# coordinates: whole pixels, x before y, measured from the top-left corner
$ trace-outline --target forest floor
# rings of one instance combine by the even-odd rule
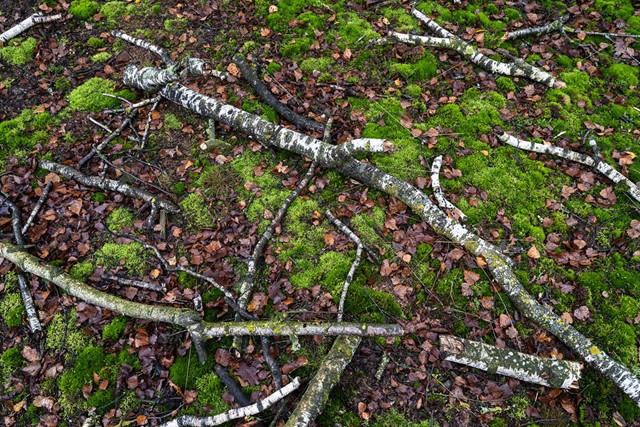
[[[166,237],[142,229],[149,208],[141,202],[87,188],[36,167],[40,157],[75,166],[107,133],[88,120],[90,116],[115,130],[125,116],[102,111],[120,106],[121,101],[100,95],[105,91],[138,101],[150,96],[125,88],[120,77],[126,64],[160,64],[160,59],[111,35],[114,28],[163,47],[177,58],[192,56],[210,60],[217,70],[230,72],[230,79],[192,79],[187,86],[275,122],[280,120],[274,110],[262,104],[231,63],[234,53],[243,53],[275,96],[299,114],[323,122],[333,116],[332,143],[363,137],[389,139],[396,151],[366,156],[371,163],[431,194],[429,166],[437,155],[445,156],[441,180],[447,197],[467,215],[469,226],[513,259],[518,276],[530,293],[634,372],[640,375],[640,209],[628,193],[591,169],[553,156],[525,152],[499,143],[496,127],[526,140],[548,143],[593,155],[588,140],[595,139],[605,160],[635,182],[640,181],[640,107],[637,38],[593,36],[585,32],[640,34],[640,13],[631,0],[418,2],[416,7],[490,56],[507,62],[517,58],[547,70],[568,85],[555,90],[522,78],[496,77],[452,51],[396,44],[371,43],[390,31],[425,33],[407,1],[280,0],[178,2],[162,0],[96,2],[79,0],[70,3],[53,1],[0,2],[0,32],[38,10],[66,15],[62,22],[35,27],[0,48],[0,186],[28,215],[47,181],[55,183],[38,218],[26,235],[31,253],[102,290],[141,302],[190,307],[198,294],[204,298],[204,318],[216,321],[234,318],[219,292],[183,274],[167,274],[156,258],[122,235],[134,235],[159,247],[165,257],[204,273],[231,290],[247,268],[245,262],[270,219],[310,166],[306,159],[270,150],[218,123],[213,140],[206,119],[164,101],[151,113],[147,148],[135,149],[147,121],[147,106],[103,153],[84,168],[85,173],[122,179],[181,205],[181,214],[169,216]],[[586,365],[578,389],[551,389],[444,362],[438,349],[438,334],[451,334],[546,357],[581,360],[551,335],[520,316],[484,269],[484,263],[435,233],[401,202],[329,170],[319,170],[306,191],[296,200],[267,248],[249,310],[262,318],[334,320],[342,286],[355,255],[355,245],[326,220],[326,209],[348,224],[381,258],[363,260],[347,299],[345,320],[404,324],[407,334],[400,339],[364,339],[317,425],[422,426],[639,425],[640,409],[611,383]],[[75,300],[51,284],[32,278],[30,283],[45,334],[30,333],[10,262],[0,263],[0,388],[3,425],[80,425],[89,413],[97,413],[103,425],[154,425],[180,414],[218,413],[236,405],[212,372],[214,361],[228,368],[254,402],[275,387],[256,340],[246,340],[240,354],[229,339],[207,342],[209,361],[200,366],[187,333],[167,325],[136,320]],[[300,349],[287,337],[272,340],[272,352],[286,376],[310,379],[333,341],[327,337],[299,338]],[[567,13],[570,30],[504,41],[503,32],[547,24]],[[163,293],[134,288],[103,277],[108,274],[162,284]],[[0,204],[1,238],[11,239],[10,209]],[[380,378],[375,378],[384,354],[389,358]],[[269,424],[277,411],[258,416]]]

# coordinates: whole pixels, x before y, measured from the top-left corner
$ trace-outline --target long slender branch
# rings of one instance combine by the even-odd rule
[[[293,124],[301,130],[309,130],[319,132],[324,131],[325,125],[308,118],[299,115],[281,102],[274,96],[266,85],[259,79],[254,71],[246,62],[244,57],[240,54],[236,54],[233,59],[240,69],[243,77],[250,85],[266,104],[273,108],[279,114],[289,122]]]
[[[510,135],[504,133],[498,136],[500,141],[517,148],[543,154],[550,154],[592,167],[615,183],[624,183],[628,188],[630,193],[634,199],[640,202],[640,188],[633,182],[611,166],[600,159],[570,150],[551,145],[545,145],[519,139]]]
[[[40,167],[62,175],[77,182],[86,186],[97,188],[107,191],[111,191],[120,193],[130,197],[140,199],[147,202],[157,201],[158,205],[162,208],[170,212],[175,213],[179,212],[179,208],[171,202],[161,199],[149,192],[143,189],[133,187],[128,184],[105,178],[84,175],[83,173],[74,168],[43,159],[38,162]]]
[[[415,187],[384,172],[372,165],[353,158],[344,158],[336,153],[336,147],[266,121],[257,116],[198,93],[179,84],[174,84],[163,88],[158,92],[165,98],[206,117],[213,118],[264,143],[308,157],[323,165],[397,198],[418,214],[438,233],[450,239],[478,257],[483,257],[487,262],[487,268],[518,310],[526,317],[545,328],[612,381],[637,403],[640,403],[640,380],[627,368],[613,359],[570,325],[531,296],[519,281],[512,268],[512,261],[497,247],[483,239],[458,222],[450,218],[429,200],[425,194]],[[145,80],[144,75],[154,74],[152,67],[141,70],[134,66],[128,66],[123,73],[124,84],[144,90],[154,89]]]
[[[62,19],[62,14],[57,14],[48,16],[44,16],[39,13],[35,13],[0,35],[0,43],[3,43],[17,36],[35,25],[48,23],[56,21]]]
[[[442,189],[440,185],[439,176],[443,158],[440,154],[433,161],[431,169],[431,183],[435,198],[439,206],[444,210],[453,211],[455,215],[463,221],[467,218],[465,214],[446,198]]]
[[[321,335],[333,336],[340,335],[369,336],[395,336],[403,334],[403,328],[399,325],[351,323],[318,323],[287,321],[276,321],[225,322],[215,323],[202,321],[199,314],[191,309],[152,305],[133,302],[98,290],[73,278],[58,268],[48,265],[19,247],[7,242],[0,242],[0,257],[12,262],[23,270],[53,283],[70,294],[88,303],[135,318],[171,323],[185,328],[199,339],[206,339],[240,335],[253,336]]]
[[[468,58],[471,62],[493,73],[516,77],[525,77],[534,81],[543,83],[550,87],[565,87],[564,83],[557,80],[549,73],[520,60],[515,61],[511,63],[505,63],[494,60],[479,52],[477,48],[471,45],[445,29],[416,9],[412,11],[413,16],[425,23],[428,28],[435,33],[438,37],[419,36],[394,32],[390,32],[387,38],[382,40],[383,42],[387,40],[398,41],[410,44],[423,45],[441,48],[449,48]]]
[[[46,200],[53,185],[53,182],[48,182],[43,189],[41,194],[36,204],[24,225],[21,230],[23,236],[28,230],[44,204]]]
[[[296,390],[300,385],[300,380],[296,377],[293,381],[260,401],[254,404],[236,409],[232,409],[224,413],[209,417],[183,416],[161,425],[160,427],[207,427],[220,425],[233,420],[250,416],[260,413]]]
[[[30,328],[32,332],[42,331],[42,326],[39,320],[37,311],[32,298],[25,275],[21,272],[17,272],[17,276],[20,293],[22,298]],[[0,196],[2,196],[5,204],[7,204],[11,210],[12,216],[12,226],[14,234],[14,238],[18,246],[18,248],[23,249],[25,244],[22,228],[23,229],[21,222],[21,210],[6,194],[0,191]]]
[[[167,66],[175,64],[171,58],[169,53],[164,49],[144,40],[133,37],[127,34],[117,30],[112,31],[112,33],[115,36],[121,39],[137,46],[148,50],[154,53],[160,57]]]
[[[569,20],[569,15],[564,15],[550,23],[543,26],[534,27],[526,28],[510,32],[505,33],[502,39],[505,40],[513,39],[530,36],[531,35],[545,34],[550,32],[562,30],[563,26]]]

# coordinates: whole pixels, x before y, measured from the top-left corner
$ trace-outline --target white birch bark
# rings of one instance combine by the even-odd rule
[[[589,156],[585,154],[551,145],[546,145],[519,139],[510,135],[504,133],[498,136],[499,140],[516,148],[543,154],[550,154],[588,166],[593,168],[615,183],[622,183],[627,186],[630,194],[636,201],[640,202],[640,188],[633,182],[611,166],[600,159]]]
[[[337,147],[298,133],[266,121],[257,116],[198,93],[179,84],[173,84],[158,91],[165,98],[197,113],[229,125],[261,142],[311,158],[322,165],[333,169],[401,200],[415,212],[438,233],[461,245],[470,253],[486,260],[488,269],[519,311],[526,317],[548,330],[618,386],[635,402],[640,404],[640,380],[626,367],[613,359],[561,318],[533,298],[518,280],[512,268],[512,261],[501,252],[499,248],[481,238],[464,226],[449,217],[429,200],[421,190],[380,170],[373,165],[339,155]],[[125,84],[143,90],[153,89],[153,85],[147,84],[144,77],[159,71],[148,68],[140,70],[133,65],[124,69],[123,78]]]
[[[39,24],[43,24],[53,22],[62,19],[62,15],[60,14],[45,16],[39,13],[37,13],[30,16],[11,28],[0,35],[0,44],[8,41],[34,26]]]
[[[473,367],[485,371],[515,378],[524,381],[554,388],[577,388],[576,384],[580,377],[581,365],[576,362],[553,359],[543,358],[522,353],[509,349],[504,349],[478,342],[447,335],[439,335],[440,348],[445,360]]]
[[[439,176],[443,158],[441,155],[436,157],[433,161],[431,169],[431,183],[435,198],[439,206],[444,210],[453,211],[455,215],[463,221],[467,218],[465,214],[446,198],[442,189],[440,185]]]
[[[262,412],[300,387],[300,380],[296,377],[293,381],[265,398],[254,404],[236,409],[232,409],[224,413],[213,416],[206,417],[188,416],[183,416],[170,421],[159,427],[208,427],[220,425],[230,421],[255,415]]]

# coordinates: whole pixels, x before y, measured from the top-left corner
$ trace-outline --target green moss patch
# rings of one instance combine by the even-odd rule
[[[148,268],[146,264],[148,257],[142,244],[137,242],[133,242],[127,244],[105,243],[96,253],[96,265],[103,265],[106,269],[110,269],[119,265],[123,267],[131,273],[138,276],[144,275]]]
[[[86,20],[99,12],[100,6],[96,1],[90,0],[75,0],[70,3],[69,13],[75,17],[82,20]]]
[[[196,193],[191,193],[179,203],[182,215],[187,219],[187,227],[193,230],[200,230],[204,228],[211,227],[214,225],[215,221],[210,211],[209,204],[204,198],[204,197]]]
[[[0,303],[0,314],[5,324],[10,327],[17,327],[22,326],[25,313],[24,305],[19,293],[15,292],[5,294]]]
[[[93,340],[90,336],[85,334],[75,326],[76,318],[76,311],[72,309],[67,311],[66,315],[61,312],[55,315],[47,327],[47,337],[46,344],[47,348],[60,352],[63,348],[68,350],[70,355],[77,355],[85,348],[91,345]]]
[[[8,42],[8,46],[0,48],[0,55],[5,62],[14,65],[22,65],[32,60],[33,60],[37,44],[37,42],[34,38],[30,37],[23,41],[20,39],[14,39]]]
[[[109,214],[106,221],[108,229],[113,232],[117,233],[121,232],[124,227],[129,227],[133,226],[134,220],[134,214],[125,208],[117,208]]]
[[[70,108],[73,110],[99,112],[105,109],[116,108],[121,104],[119,100],[111,97],[103,96],[103,93],[115,94],[129,100],[133,100],[135,96],[130,90],[115,91],[116,83],[110,80],[96,77],[90,79],[75,89],[69,94]]]

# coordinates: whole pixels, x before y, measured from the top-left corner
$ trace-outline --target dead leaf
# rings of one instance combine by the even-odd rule
[[[573,314],[575,318],[581,321],[584,321],[590,318],[590,313],[589,308],[585,306],[582,306],[574,310]]]
[[[535,245],[531,245],[533,246],[528,250],[527,254],[530,258],[534,259],[538,259],[542,256],[541,255],[539,251]]]
[[[227,68],[227,70],[232,76],[236,77],[240,77],[241,73],[239,69],[235,63],[230,63]]]
[[[479,274],[472,271],[464,270],[464,278],[465,282],[471,285],[475,284],[480,278]]]

